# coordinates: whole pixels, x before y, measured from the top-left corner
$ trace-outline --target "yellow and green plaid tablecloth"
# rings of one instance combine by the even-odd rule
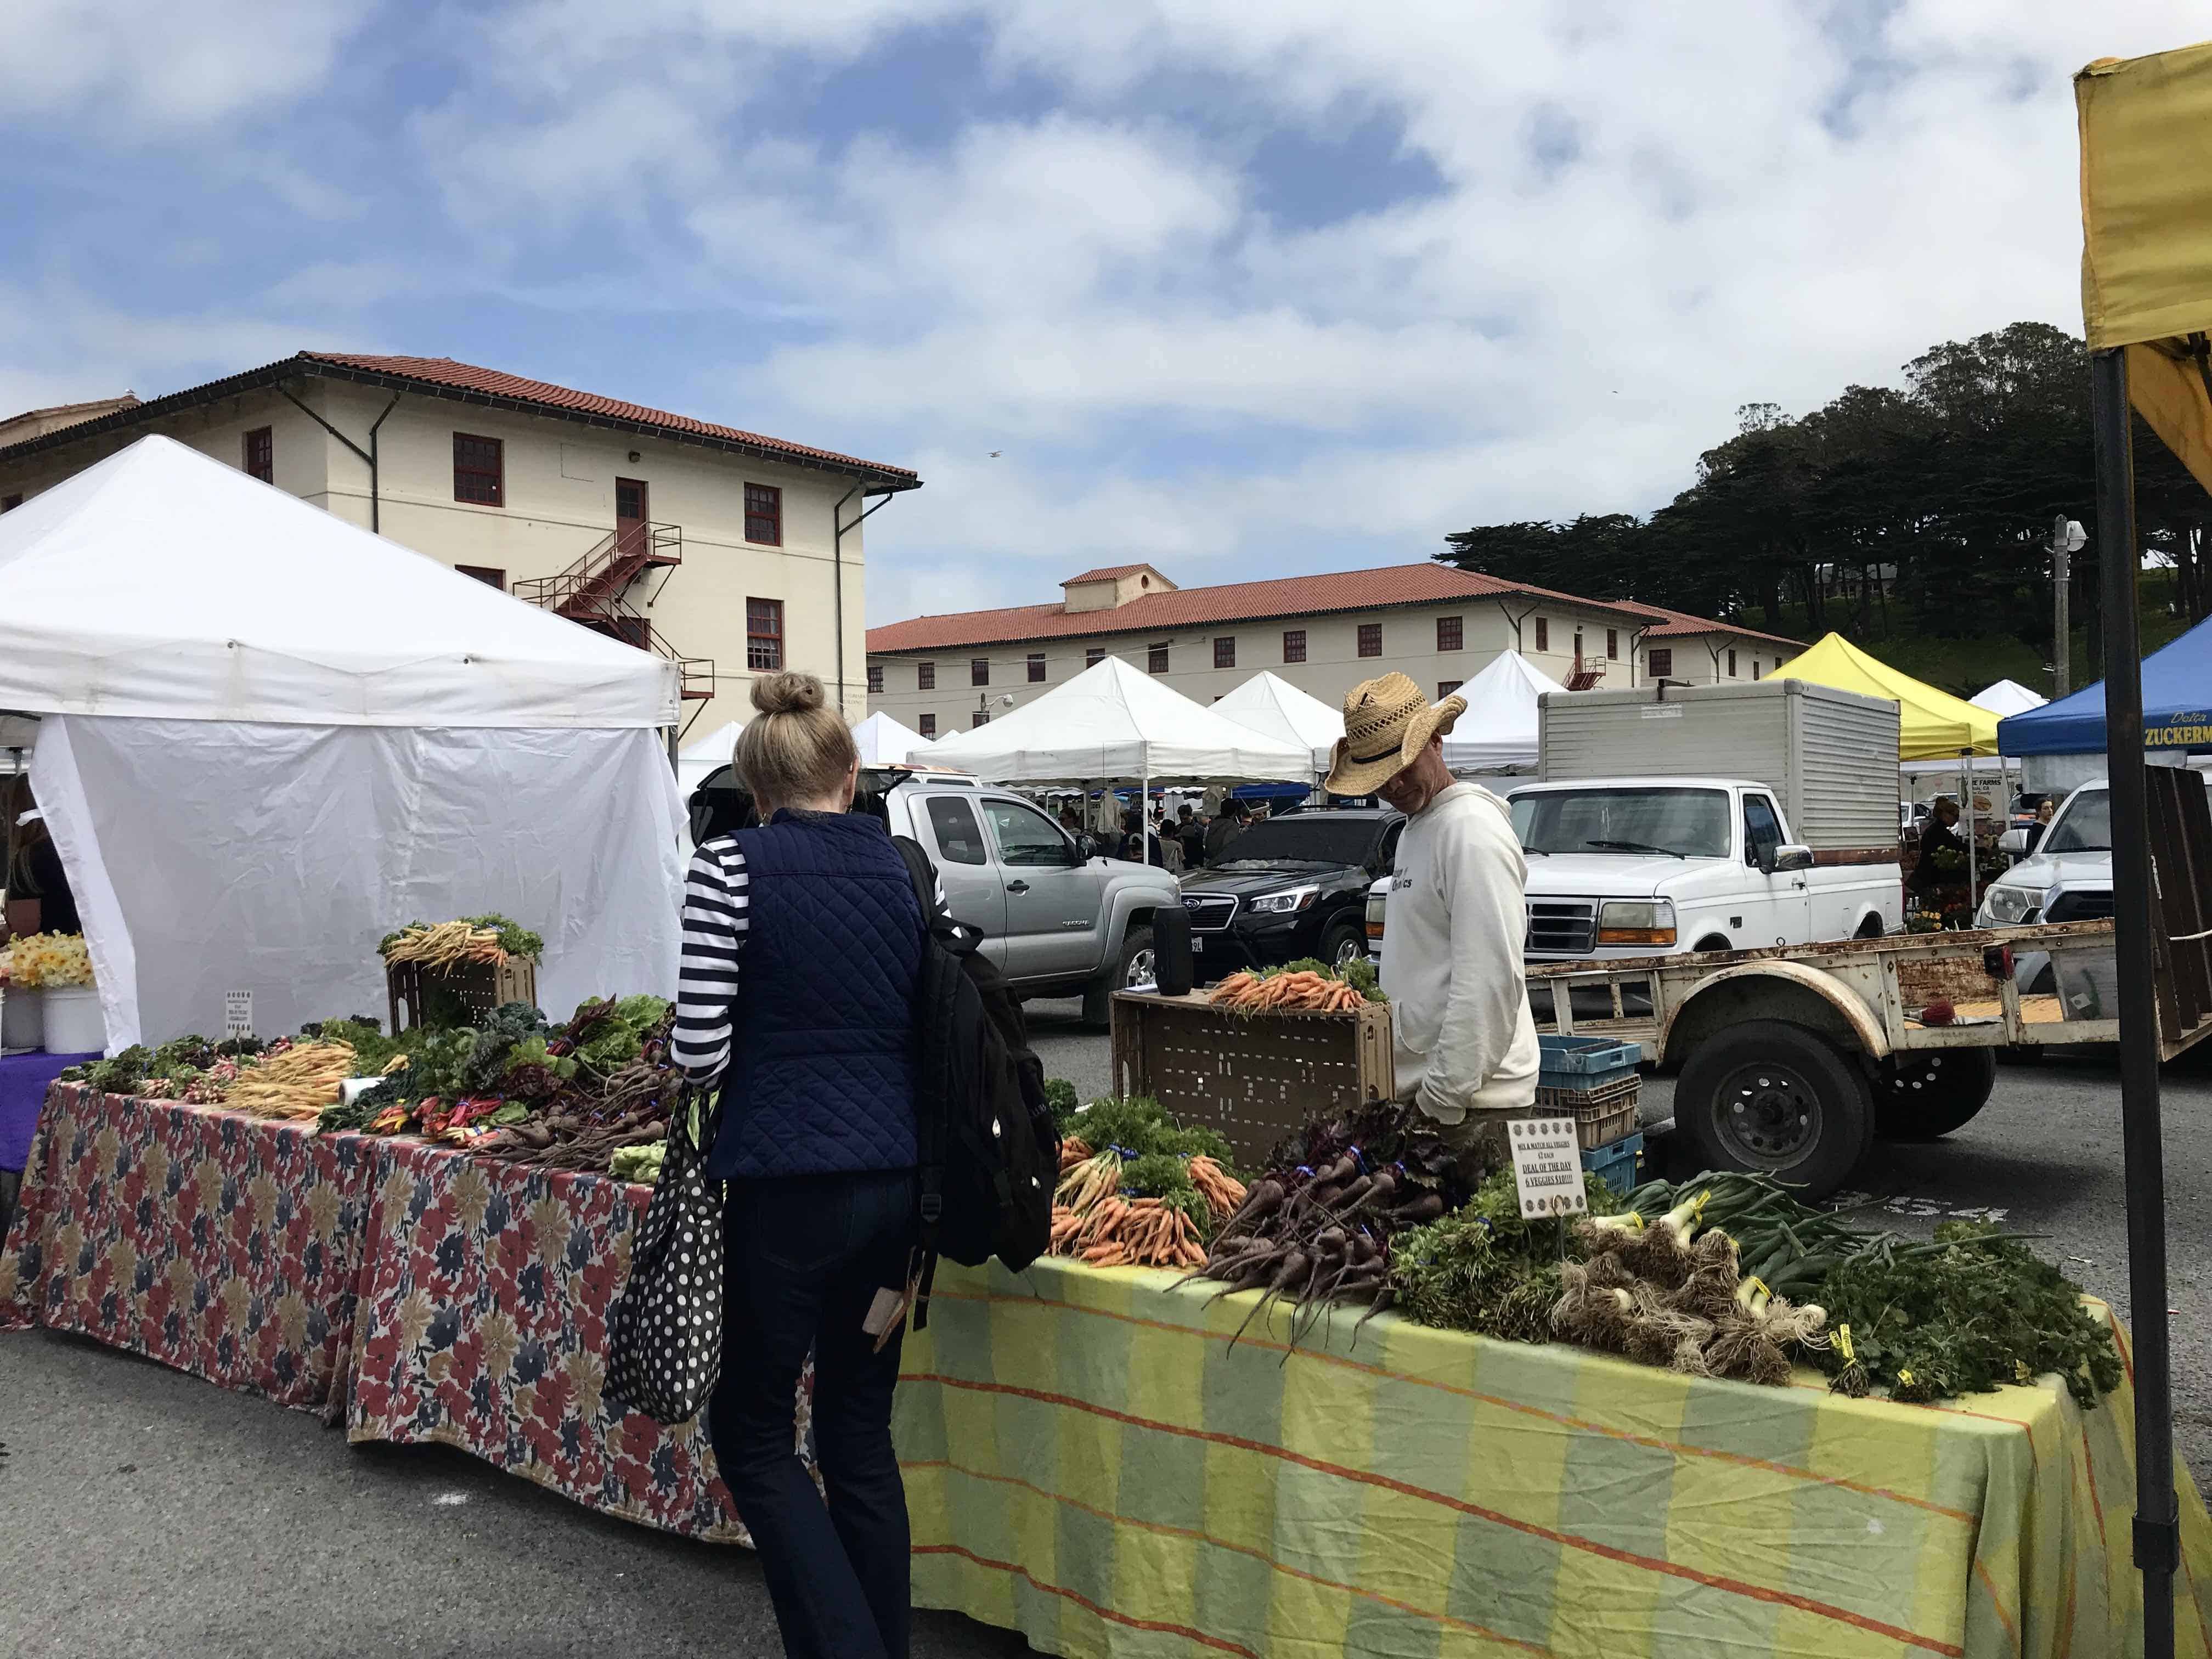
[[[1565,1654],[1630,1659],[1762,1654],[2084,1658],[2140,1651],[2139,1583],[2131,1566],[2132,1395],[2128,1385],[2083,1413],[2054,1378],[1931,1408],[1835,1398],[1808,1372],[1787,1389],[1693,1380],[1565,1347],[1513,1346],[1377,1317],[1353,1340],[1350,1315],[1291,1352],[1283,1319],[1230,1346],[1250,1297],[1207,1304],[1211,1286],[1170,1290],[1170,1274],[1047,1261],[1023,1274],[944,1269],[927,1332],[908,1338],[896,1425],[914,1522],[915,1601],[1017,1630],[1043,1651],[1080,1656]],[[2212,1659],[2197,1587],[2212,1580],[2212,1530],[2182,1470],[2185,1563],[2177,1593],[2179,1652]]]

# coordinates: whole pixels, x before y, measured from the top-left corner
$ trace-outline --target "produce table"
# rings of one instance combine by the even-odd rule
[[[380,1142],[363,1259],[356,1368],[347,1420],[349,1439],[451,1444],[594,1509],[684,1534],[750,1544],[714,1473],[704,1428],[697,1420],[671,1431],[605,1398],[606,1318],[627,1277],[632,1234],[646,1209],[651,1189],[599,1175],[542,1171],[407,1139]]]
[[[1351,1316],[1287,1354],[1283,1328],[1229,1346],[1250,1298],[1206,1307],[1210,1285],[1170,1291],[1170,1274],[1045,1261],[1022,1275],[943,1269],[927,1331],[908,1340],[896,1425],[914,1521],[915,1601],[1016,1630],[1042,1650],[1078,1656],[1387,1654],[1800,1655],[2094,1656],[2140,1650],[2139,1583],[2130,1564],[2133,1395],[2126,1384],[2085,1414],[2054,1378],[1936,1408],[1842,1400],[1807,1373],[1789,1389],[1695,1380],[1567,1348],[1510,1345],[1378,1318],[1352,1344]],[[2182,1469],[2185,1571],[2178,1582],[2180,1652],[2208,1652],[2197,1587],[2212,1574],[2212,1530]]]
[[[231,1387],[306,1410],[331,1407],[347,1366],[374,1143],[352,1136],[316,1137],[297,1127],[179,1103],[100,1095],[82,1085],[53,1085],[27,1164],[20,1207],[0,1255],[0,1330],[38,1325],[81,1334]]]
[[[21,1172],[25,1167],[41,1107],[55,1077],[65,1067],[97,1060],[99,1054],[53,1054],[30,1053],[0,1058],[0,1172]]]

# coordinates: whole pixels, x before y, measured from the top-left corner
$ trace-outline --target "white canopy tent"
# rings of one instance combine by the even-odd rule
[[[1326,769],[1334,744],[1344,735],[1341,712],[1271,672],[1262,671],[1211,705],[1211,713],[1310,752],[1316,770]]]
[[[2045,706],[2048,699],[2010,679],[2002,679],[1982,690],[1969,701],[1977,706],[2003,716],[2009,716]]]
[[[737,738],[747,722],[730,720],[678,750],[676,771],[679,792],[686,799],[712,772],[731,762]]]
[[[1111,655],[1048,693],[977,728],[942,737],[931,747],[929,761],[994,781],[1310,781],[1315,763],[1310,750],[1226,719]]]
[[[1565,687],[1528,663],[1518,652],[1507,649],[1457,690],[1468,706],[1443,744],[1443,759],[1454,773],[1531,770],[1538,762],[1540,697],[1547,693],[1565,693]]]
[[[933,742],[880,711],[871,714],[854,726],[853,732],[863,766],[899,765],[913,760],[934,762]]]
[[[109,1048],[222,1028],[226,991],[251,991],[258,1031],[279,1035],[308,1018],[383,1007],[377,939],[404,922],[496,910],[545,936],[539,997],[556,1011],[596,993],[673,992],[683,863],[680,806],[660,732],[678,718],[675,665],[499,592],[165,438],[148,437],[0,518],[0,712],[41,715],[31,780],[76,897],[100,989]]]

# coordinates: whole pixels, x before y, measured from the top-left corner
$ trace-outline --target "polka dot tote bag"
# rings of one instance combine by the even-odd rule
[[[717,1382],[720,1358],[724,1268],[724,1182],[708,1176],[704,1150],[712,1148],[720,1116],[719,1107],[693,1095],[672,1121],[664,1163],[646,1215],[634,1238],[629,1279],[610,1316],[609,1390],[617,1399],[663,1425],[678,1425],[696,1416],[707,1405]]]

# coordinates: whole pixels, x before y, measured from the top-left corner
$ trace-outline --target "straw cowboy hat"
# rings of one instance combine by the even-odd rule
[[[1372,793],[1417,759],[1433,737],[1450,732],[1468,703],[1456,693],[1431,707],[1413,681],[1401,672],[1394,672],[1355,687],[1345,698],[1342,712],[1346,735],[1333,746],[1331,769],[1324,786],[1329,793],[1349,797]]]

